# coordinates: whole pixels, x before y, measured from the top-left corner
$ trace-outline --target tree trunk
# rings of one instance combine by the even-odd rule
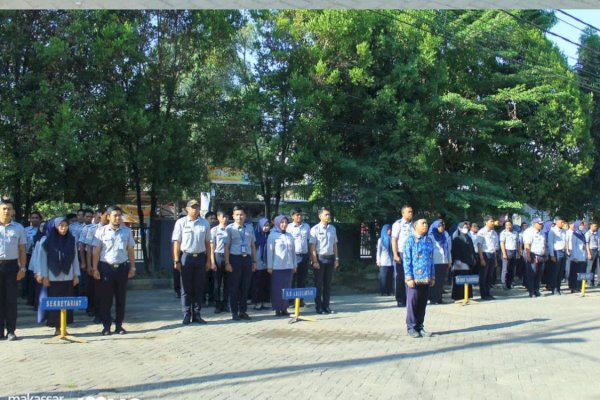
[[[131,165],[133,174],[135,191],[136,191],[136,202],[138,214],[139,222],[140,236],[143,258],[144,269],[147,274],[150,274],[150,264],[148,256],[147,245],[146,229],[144,217],[143,212],[141,196],[141,180],[138,166],[136,161],[132,159]],[[129,146],[130,153],[133,159],[133,146]]]

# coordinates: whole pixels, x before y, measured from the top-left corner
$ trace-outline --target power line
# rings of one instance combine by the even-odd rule
[[[532,63],[526,63],[526,62],[493,52],[484,44],[478,44],[478,47],[482,50],[497,57],[525,66],[549,70],[549,68],[545,66]],[[545,74],[570,82],[572,82],[581,88],[589,90],[594,92],[600,94],[600,88],[589,85],[586,83],[576,79],[572,79],[562,75],[556,74],[551,70]],[[425,21],[425,24],[435,29],[439,29],[447,33],[447,30],[443,29],[436,25],[437,26],[432,25],[433,21],[417,17],[404,11],[397,11],[400,13],[404,14],[421,21]],[[425,30],[415,25],[409,24],[412,26],[423,31],[445,38],[447,40],[452,40],[456,35],[455,33],[453,37],[449,37],[430,30]],[[580,72],[586,73],[599,80],[600,80],[600,76],[588,71],[581,69]],[[510,46],[513,44],[501,38],[496,37],[494,39],[502,42]],[[398,21],[404,22],[388,14],[381,14]]]
[[[555,10],[571,18],[588,27],[598,32],[600,32],[600,29],[582,20],[563,10],[559,9]]]
[[[559,38],[567,42],[572,44],[581,49],[584,49],[596,54],[600,55],[600,52],[596,51],[596,50],[580,44],[554,32],[552,32],[544,28],[537,25],[532,22],[522,18],[506,10],[501,9],[500,11],[510,16],[519,21],[532,26],[541,31],[552,36]]]

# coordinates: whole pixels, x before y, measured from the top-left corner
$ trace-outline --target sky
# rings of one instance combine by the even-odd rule
[[[558,23],[550,30],[553,32],[578,43],[581,33],[580,29],[582,29],[586,26],[559,12],[556,12],[556,16],[564,21],[559,20]],[[565,9],[564,11],[600,29],[600,9],[594,10],[573,10]],[[549,39],[556,43],[563,53],[568,59],[569,64],[572,66],[576,63],[578,51],[578,47],[552,35],[547,35]],[[577,27],[577,28],[569,25],[569,23]]]

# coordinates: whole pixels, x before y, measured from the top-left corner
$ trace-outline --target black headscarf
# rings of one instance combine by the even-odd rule
[[[68,231],[66,235],[61,235],[58,231],[58,226],[64,221],[66,221],[64,217],[58,217],[48,222],[46,229],[46,239],[43,246],[47,254],[47,261],[49,270],[55,275],[59,275],[61,273],[68,274],[75,256],[75,238]]]
[[[464,234],[461,230],[468,221],[464,221],[459,224],[458,228],[454,234],[454,238],[452,242],[452,260],[458,260],[466,264],[471,268],[475,267],[476,262],[475,251],[474,252],[473,242],[471,238],[468,234]]]

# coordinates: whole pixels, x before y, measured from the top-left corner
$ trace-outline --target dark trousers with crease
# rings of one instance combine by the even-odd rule
[[[225,306],[229,299],[229,273],[225,269],[225,262],[223,253],[215,253],[216,268],[215,275],[215,285],[214,298],[217,306]]]
[[[549,269],[549,279],[548,283],[552,292],[560,291],[560,286],[565,270],[566,259],[564,251],[560,250],[554,252],[555,262],[550,259],[547,263],[545,267]]]
[[[536,255],[532,253],[531,256],[531,262],[528,263],[527,276],[529,294],[534,295],[539,293],[541,280],[544,269],[544,260],[543,256]]]
[[[506,250],[507,254],[506,267],[506,271],[505,284],[506,288],[512,288],[514,277],[516,272],[517,258],[518,254],[517,250]]]
[[[115,268],[110,264],[103,262],[99,262],[98,267],[100,274],[100,279],[97,283],[96,288],[96,295],[98,299],[98,303],[99,309],[98,314],[105,330],[109,330],[111,325],[111,310],[114,297],[116,316],[115,321],[116,327],[121,327],[124,319],[125,311],[127,287],[129,267],[127,263],[120,264],[119,268]]]
[[[182,312],[184,316],[188,314],[193,317],[200,314],[202,305],[204,298],[204,294],[206,274],[206,253],[200,253],[195,256],[189,253],[183,252],[181,260],[181,269],[180,273],[181,279],[181,300]]]
[[[394,262],[395,272],[395,296],[397,303],[406,304],[407,298],[405,279],[405,274],[402,261],[400,263]],[[402,260],[402,256],[400,253],[400,259]]]
[[[313,269],[314,273],[314,278],[316,289],[316,296],[315,301],[316,309],[321,310],[325,308],[329,308],[331,293],[331,287],[335,261],[335,256],[318,256],[318,260],[320,267],[319,269]]]
[[[306,287],[307,277],[308,279],[308,273],[310,262],[309,252],[304,254],[296,254],[296,259],[299,260],[297,265],[296,272],[293,276],[292,285],[293,288],[302,288]]]
[[[426,310],[427,302],[429,295],[429,290],[430,288],[428,284],[416,284],[415,288],[410,288],[406,285],[407,303],[407,314],[406,319],[407,329],[409,330],[413,329],[418,331],[424,329],[424,321]]]
[[[492,272],[496,265],[496,258],[495,253],[483,253],[485,261],[485,266],[481,266],[479,272],[479,282],[480,294],[482,298],[487,297],[491,295],[490,288],[491,281],[492,277]]]
[[[232,315],[235,315],[239,313],[245,313],[247,310],[247,300],[253,275],[252,272],[252,257],[250,256],[243,257],[242,255],[230,255],[230,263],[233,270],[229,275],[229,293],[230,307]]]
[[[7,333],[14,333],[16,328],[17,314],[17,305],[18,287],[16,278],[18,270],[18,262],[16,260],[0,264],[0,336],[3,336],[5,327]]]

